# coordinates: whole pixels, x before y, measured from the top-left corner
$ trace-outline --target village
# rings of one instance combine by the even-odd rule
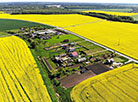
[[[32,28],[21,28],[19,32],[23,34],[24,38],[28,38],[27,40],[29,41],[31,46],[35,46],[33,48],[37,49],[39,53],[37,57],[39,61],[42,61],[45,65],[53,77],[57,79],[61,84],[64,87],[68,88],[73,86],[84,80],[97,75],[113,69],[124,65],[129,60],[121,56],[109,51],[83,39],[76,36],[72,34],[70,34],[64,31],[57,29],[54,28],[46,29],[42,27],[38,29],[38,27],[36,30],[35,26],[32,30]]]

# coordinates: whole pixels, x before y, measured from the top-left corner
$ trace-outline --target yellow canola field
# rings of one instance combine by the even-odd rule
[[[91,78],[84,81],[74,87],[71,93],[71,98],[73,102],[138,102],[138,96],[137,98],[138,92],[138,65],[130,64],[128,65],[126,65],[120,68],[115,69],[104,73]]]
[[[16,15],[4,14],[0,14],[0,18],[9,19],[15,19],[24,20],[36,22],[46,24],[52,25],[54,26],[65,27],[69,26],[74,25],[85,23],[94,22],[92,21],[102,20],[98,18],[92,18],[88,16],[84,16],[76,14],[69,14],[65,15],[67,14],[59,15],[36,15],[34,14],[30,15],[32,14],[27,15],[29,14],[25,15]]]
[[[28,47],[24,41],[17,37],[13,36],[9,37],[6,37],[0,38],[0,101],[3,102],[51,102],[51,99],[45,86],[36,63]]]
[[[138,13],[129,13],[121,12],[117,12],[105,11],[93,10],[89,10],[85,11],[82,12],[91,12],[104,13],[114,15],[127,16],[138,15]]]

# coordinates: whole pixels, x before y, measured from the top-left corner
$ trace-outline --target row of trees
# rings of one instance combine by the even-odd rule
[[[52,9],[49,9],[45,10],[47,9],[43,10],[30,10],[16,11],[12,12],[11,14],[15,15],[16,14],[74,14],[78,13],[75,11],[64,9],[57,9],[59,8],[56,9],[52,8],[54,9],[50,8]]]
[[[91,12],[87,13],[83,12],[78,13],[84,15],[88,16],[97,17],[103,19],[105,19],[113,21],[125,22],[134,23],[138,23],[138,21],[134,20],[134,18],[129,16],[120,16],[108,14],[102,13]]]

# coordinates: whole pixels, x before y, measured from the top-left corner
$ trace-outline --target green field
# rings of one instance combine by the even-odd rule
[[[5,32],[9,30],[14,30],[18,29],[22,27],[26,27],[39,26],[49,27],[49,26],[36,23],[32,22],[24,21],[17,20],[5,19],[0,19],[0,35],[6,35],[9,33]]]
[[[132,17],[136,20],[138,20],[138,15],[132,15],[134,16],[130,16]]]
[[[97,11],[101,10],[99,11],[105,11],[118,12],[129,12],[133,10],[131,9],[72,9],[75,11],[80,11],[93,10],[99,10]]]
[[[117,12],[129,12],[133,10],[131,9],[94,9],[97,10],[104,11]]]
[[[47,42],[47,46],[45,47],[47,47],[57,44],[61,42],[65,39],[69,39],[70,42],[75,41],[81,41],[82,39],[76,36],[71,34],[66,34],[68,35],[55,36],[53,36],[51,40],[50,38]]]

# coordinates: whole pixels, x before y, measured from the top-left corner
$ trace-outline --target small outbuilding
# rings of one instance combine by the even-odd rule
[[[85,57],[78,59],[79,64],[81,62],[83,62],[87,60],[87,59]]]

